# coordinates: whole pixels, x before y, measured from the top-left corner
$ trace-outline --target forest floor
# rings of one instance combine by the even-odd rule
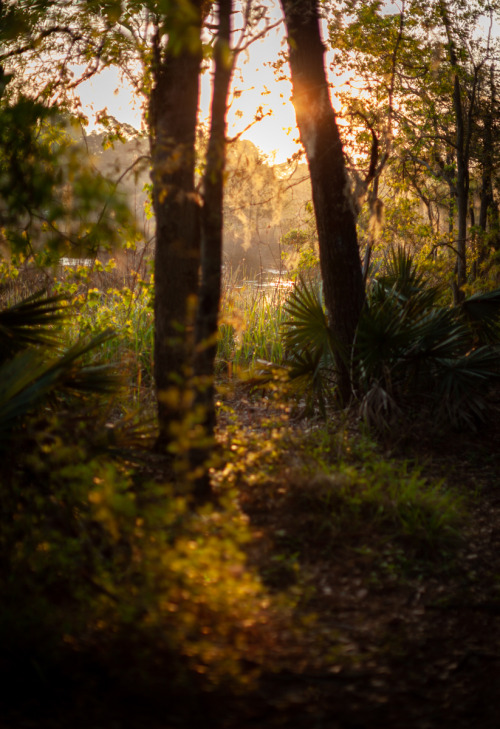
[[[253,535],[247,557],[272,593],[289,590],[295,597],[294,619],[298,628],[276,636],[268,665],[264,662],[259,680],[247,691],[218,690],[184,699],[192,705],[157,706],[117,693],[105,712],[86,715],[86,706],[95,704],[97,697],[78,696],[78,705],[52,718],[14,716],[1,729],[74,729],[171,729],[193,727],[227,729],[274,728],[307,729],[498,729],[500,719],[500,392],[492,396],[492,420],[476,434],[416,435],[391,445],[370,446],[353,415],[325,424],[321,420],[293,418],[287,406],[277,399],[243,388],[226,394],[220,416],[220,438],[227,447],[243,454],[235,478],[242,510],[247,514]],[[335,461],[350,459],[359,468],[373,456],[375,447],[378,459],[406,463],[408,469],[419,467],[424,478],[439,481],[463,497],[467,514],[455,541],[423,545],[383,532],[368,521],[359,521],[350,529],[338,532],[329,529],[328,516],[313,492],[321,489],[324,478],[335,479]],[[330,476],[315,473],[314,460],[329,458]]]
[[[222,713],[219,697],[212,708],[212,727],[294,727],[308,729],[432,729],[446,726],[455,729],[498,729],[500,723],[500,400],[497,394],[492,396],[492,416],[489,424],[475,434],[417,435],[393,447],[380,448],[380,456],[420,466],[423,476],[442,483],[463,496],[468,514],[457,543],[449,550],[430,547],[428,553],[418,553],[384,541],[376,528],[339,535],[332,540],[320,521],[309,513],[307,499],[290,498],[290,494],[316,487],[317,477],[296,476],[302,457],[298,444],[304,439],[310,444],[317,438],[324,445],[324,425],[302,419],[288,424],[292,439],[283,455],[283,470],[268,484],[242,486],[241,503],[261,538],[261,546],[251,556],[270,585],[276,587],[297,580],[304,597],[297,610],[315,616],[295,652],[283,656],[281,670],[263,675],[255,695],[228,700]],[[241,427],[248,429],[248,443],[259,428],[268,432],[277,426],[266,410],[265,401],[239,397],[232,403]],[[333,423],[338,449],[359,438],[357,423]]]

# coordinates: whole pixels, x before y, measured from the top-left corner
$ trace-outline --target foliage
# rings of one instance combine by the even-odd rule
[[[328,323],[321,294],[321,289],[318,284],[310,283],[302,276],[285,303],[285,310],[288,317],[283,323],[286,356],[285,363],[289,369],[289,374],[299,392],[306,396],[306,410],[310,412],[315,402],[319,405],[321,412],[325,414],[326,405],[333,395],[335,383],[335,354],[338,350]]]
[[[415,265],[412,257],[401,248],[395,250],[387,257],[384,271],[373,280],[368,292],[368,300],[359,322],[354,348],[351,355],[362,413],[366,420],[380,431],[389,433],[403,414],[433,412],[439,423],[448,422],[455,426],[474,428],[487,417],[488,384],[499,377],[498,358],[500,339],[500,299],[498,291],[476,294],[455,307],[440,305],[440,289],[428,284],[425,276]],[[329,376],[333,376],[332,359],[336,344],[331,339],[319,296],[303,284],[294,291],[293,297],[295,318],[287,320],[285,338],[294,346],[300,347],[296,355],[300,367],[291,370],[291,377],[305,378],[323,411]]]
[[[207,686],[223,681],[250,682],[253,673],[240,673],[241,658],[252,659],[257,667],[261,653],[272,636],[267,629],[271,608],[261,583],[246,566],[243,546],[250,537],[245,522],[229,495],[217,506],[193,512],[179,484],[151,483],[129,462],[151,443],[151,433],[134,420],[116,416],[113,403],[81,396],[88,391],[107,392],[116,379],[110,366],[95,362],[78,366],[78,362],[110,337],[93,333],[62,351],[63,332],[54,329],[71,311],[58,295],[48,299],[38,295],[0,315],[0,334],[9,343],[15,331],[19,336],[18,346],[3,363],[0,414],[3,450],[8,447],[13,455],[2,460],[2,478],[0,587],[4,598],[0,615],[0,636],[5,650],[21,656],[19,670],[25,670],[24,661],[35,663],[50,674],[58,665],[76,682],[72,667],[75,655],[97,655],[102,669],[136,690],[161,665],[165,681],[172,681],[172,692],[194,673],[205,676]],[[133,647],[135,658],[131,665],[121,665],[120,655]],[[125,309],[126,295],[110,294],[117,308]],[[8,681],[19,680],[14,663]],[[86,329],[99,323],[87,320]],[[129,306],[138,303],[129,295]]]
[[[228,286],[223,296],[219,329],[218,358],[217,368],[225,368],[230,375],[233,370],[248,368],[257,365],[259,361],[271,362],[278,365],[283,361],[283,345],[281,337],[281,326],[284,315],[284,303],[286,299],[286,291],[274,285],[259,286],[249,282],[240,287],[234,284]]]
[[[153,362],[154,330],[152,300],[152,282],[137,282],[133,289],[126,286],[119,288],[99,288],[93,285],[83,293],[79,293],[79,287],[70,286],[69,291],[74,290],[74,303],[79,315],[74,318],[66,329],[66,336],[71,343],[81,336],[91,336],[104,329],[111,328],[116,332],[116,336],[108,341],[101,351],[107,361],[119,361],[132,398],[136,398],[137,404],[143,399],[147,400],[153,381]],[[62,284],[63,288],[67,290],[69,286]]]
[[[7,309],[0,313],[0,342],[3,354],[0,364],[1,372],[0,403],[0,432],[2,436],[2,450],[12,446],[19,428],[23,428],[23,418],[62,391],[79,395],[89,392],[108,393],[116,389],[120,381],[115,369],[111,365],[93,361],[85,365],[81,363],[82,358],[95,350],[113,334],[110,330],[100,333],[89,339],[81,339],[63,352],[61,348],[61,336],[54,333],[52,328],[69,314],[60,296],[45,298],[39,293],[22,302]]]
[[[332,417],[325,425],[307,419],[297,428],[291,425],[286,407],[281,398],[274,400],[268,395],[265,405],[249,421],[241,420],[226,404],[225,417],[235,417],[235,424],[226,425],[224,433],[232,452],[223,473],[216,476],[228,480],[239,488],[242,505],[260,527],[269,528],[272,545],[268,559],[262,566],[265,581],[274,587],[296,585],[301,597],[307,592],[307,577],[310,566],[325,560],[332,571],[338,563],[349,564],[355,554],[362,554],[365,562],[369,560],[375,573],[384,572],[390,563],[394,579],[404,578],[408,571],[431,568],[437,554],[453,553],[453,549],[461,540],[461,530],[466,520],[465,504],[460,495],[434,476],[427,477],[415,463],[392,457],[381,451],[373,440],[353,427],[353,421]]]
[[[83,255],[96,254],[98,250],[108,249],[136,236],[132,217],[126,202],[117,191],[115,185],[94,170],[89,163],[83,164],[81,150],[68,132],[66,122],[56,107],[22,97],[10,104],[3,98],[0,108],[0,218],[3,248],[23,259],[30,258],[40,265],[55,263],[62,255],[77,257]]]
[[[494,197],[493,169],[496,163],[497,131],[492,123],[498,87],[498,47],[491,34],[498,7],[480,0],[466,3],[458,1],[422,3],[410,0],[389,8],[377,1],[362,3],[347,0],[334,4],[330,11],[329,33],[335,71],[342,80],[338,93],[343,115],[348,122],[344,137],[349,156],[356,197],[361,204],[368,198],[370,211],[362,213],[363,227],[368,230],[367,216],[371,221],[373,198],[379,197],[387,211],[418,202],[420,210],[414,209],[410,235],[398,240],[391,233],[389,243],[409,245],[410,239],[448,261],[447,277],[452,275],[451,264],[454,258],[460,287],[476,277],[478,262],[488,256],[488,240],[495,244],[498,212]],[[361,182],[370,178],[369,168],[376,173],[368,192]],[[423,242],[418,229],[425,224],[430,229]],[[377,175],[385,167],[380,183]]]
[[[94,662],[132,691],[141,691],[141,682],[150,680],[160,669],[165,687],[170,683],[172,693],[187,680],[187,670],[206,676],[206,684],[252,678],[239,674],[241,656],[257,661],[266,642],[264,625],[269,618],[269,605],[260,583],[246,567],[241,545],[248,539],[247,528],[236,510],[227,502],[222,510],[206,509],[201,513],[192,513],[185,499],[175,494],[170,485],[138,482],[128,467],[89,450],[91,422],[85,428],[81,416],[68,434],[68,418],[45,419],[42,427],[32,420],[28,430],[34,439],[31,456],[22,458],[22,475],[14,470],[3,481],[0,580],[3,595],[0,626],[3,647],[50,672],[59,664],[73,678],[75,655],[94,655]],[[132,649],[135,660],[122,663],[120,656]]]
[[[354,357],[363,396],[362,409],[366,418],[380,429],[390,428],[397,408],[425,410],[427,406],[434,411],[439,422],[447,421],[456,426],[474,427],[485,418],[487,410],[488,384],[499,376],[498,364],[499,325],[498,293],[479,294],[455,307],[438,306],[439,289],[428,285],[409,255],[402,249],[396,249],[388,258],[386,270],[374,283],[369,293],[369,303],[359,323]],[[487,344],[479,339],[473,330],[479,331],[484,326],[491,336]],[[465,319],[467,310],[475,310],[474,321]]]
[[[290,274],[294,277],[298,274],[308,275],[319,274],[319,261],[317,239],[315,227],[315,221],[311,203],[307,203],[306,208],[309,217],[306,228],[294,228],[290,230],[279,240],[282,247],[282,258],[286,267]]]
[[[428,483],[418,470],[410,467],[406,463],[399,464],[378,459],[372,455],[365,468],[361,469],[347,464],[337,466],[328,473],[307,474],[301,473],[292,475],[287,496],[288,507],[311,515],[310,522],[315,522],[324,549],[328,550],[338,543],[349,544],[353,536],[357,537],[365,531],[367,536],[381,533],[396,542],[406,542],[409,552],[413,549],[423,555],[437,548],[443,548],[457,540],[464,515],[463,506],[459,497],[446,491],[442,483]],[[310,523],[311,539],[314,530]]]

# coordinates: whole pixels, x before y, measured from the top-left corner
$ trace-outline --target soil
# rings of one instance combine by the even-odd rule
[[[417,569],[406,574],[376,570],[369,556],[339,542],[334,549],[324,550],[312,538],[300,554],[301,587],[312,594],[304,603],[304,612],[314,611],[315,621],[300,649],[281,670],[263,675],[256,695],[232,700],[221,718],[219,702],[214,705],[214,726],[244,729],[257,726],[317,729],[430,729],[448,727],[455,729],[498,729],[500,721],[500,398],[493,392],[491,420],[476,433],[449,433],[438,438],[419,435],[392,450],[387,457],[409,459],[424,466],[424,475],[442,480],[464,496],[470,517],[464,526],[458,551],[451,560],[431,551]],[[252,557],[262,567],[270,560],[278,542],[276,535],[300,525],[305,515],[287,513],[282,504],[249,488],[242,492],[242,505],[268,546]],[[262,412],[262,405],[239,399],[235,407],[253,430],[259,427],[256,410]],[[295,428],[310,431],[315,425],[299,420]],[[370,544],[371,535],[363,533],[360,543]],[[373,534],[373,550],[381,547]],[[271,580],[280,583],[280,576],[274,573]]]
[[[290,589],[299,595],[296,611],[297,633],[284,628],[256,685],[247,692],[218,691],[188,695],[168,706],[110,692],[108,709],[93,712],[88,708],[107,697],[77,696],[78,704],[55,717],[12,716],[3,729],[82,727],[89,729],[171,729],[175,727],[328,729],[498,729],[500,721],[500,397],[492,395],[492,417],[488,424],[475,434],[451,433],[436,439],[421,434],[387,452],[387,458],[399,458],[422,464],[426,477],[443,480],[464,496],[469,514],[458,544],[449,552],[431,549],[403,566],[390,551],[385,564],[379,554],[385,548],[376,532],[342,538],[325,548],[320,535],[307,532],[307,511],[276,494],[277,478],[253,486],[243,480],[239,485],[241,508],[247,513],[255,538],[249,548],[248,560],[257,568],[271,591]],[[288,411],[277,411],[273,399],[237,392],[228,397],[221,418],[221,438],[237,426],[240,439],[270,432],[270,420],[285,422],[291,445],[304,436],[314,440],[315,428],[325,428],[316,421],[300,419],[291,422]],[[283,480],[289,485],[295,471],[290,466],[298,454],[283,452]],[[285,539],[300,528],[301,543],[296,551]]]

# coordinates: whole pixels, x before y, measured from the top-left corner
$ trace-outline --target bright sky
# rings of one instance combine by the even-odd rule
[[[291,102],[291,84],[286,81],[277,81],[270,63],[277,61],[285,36],[284,25],[270,31],[266,37],[254,43],[244,52],[240,54],[232,88],[243,92],[239,98],[233,99],[228,115],[228,133],[231,138],[242,131],[252,120],[258,107],[262,106],[264,113],[272,112],[242,135],[242,139],[249,139],[276,163],[282,163],[300,148],[294,140],[298,138],[294,109]],[[79,91],[84,113],[89,117],[90,129],[95,128],[94,120],[96,112],[106,107],[109,114],[122,122],[141,130],[141,112],[139,100],[135,100],[130,86],[122,81],[118,69],[107,69],[103,73],[80,86]],[[209,113],[210,99],[210,73],[206,72],[202,77],[200,101],[201,118],[206,119]],[[277,2],[273,4],[272,14],[274,19],[281,17]]]

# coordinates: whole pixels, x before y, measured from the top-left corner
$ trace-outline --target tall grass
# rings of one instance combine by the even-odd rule
[[[71,341],[86,333],[90,334],[111,327],[118,335],[108,342],[101,354],[106,360],[118,361],[125,367],[134,392],[139,396],[142,389],[152,386],[153,380],[154,314],[152,304],[153,291],[152,284],[143,284],[132,290],[128,288],[102,290],[90,287],[85,296],[76,299],[78,315],[71,323],[69,335]],[[257,286],[249,284],[240,286],[229,285],[224,288],[221,305],[218,351],[216,365],[216,373],[251,368],[259,359],[281,365],[283,358],[283,347],[281,335],[281,325],[285,315],[283,306],[289,291],[278,286]]]
[[[221,305],[220,328],[217,363],[218,371],[252,367],[259,359],[281,365],[284,355],[281,331],[281,326],[285,317],[284,304],[288,295],[288,289],[275,285],[261,286],[249,284],[239,286],[233,285],[227,287],[223,294]]]
[[[80,337],[94,335],[108,328],[115,330],[116,336],[105,342],[97,353],[101,361],[119,363],[135,403],[150,397],[153,386],[154,336],[154,313],[153,309],[154,283],[137,277],[133,286],[123,286],[123,282],[107,271],[112,269],[111,263],[100,277],[93,272],[78,269],[55,279],[47,272],[42,282],[53,290],[66,295],[73,306],[74,313],[64,327],[68,345],[75,343]],[[282,322],[285,318],[284,305],[290,290],[280,281],[261,285],[254,282],[239,283],[228,279],[224,285],[221,304],[218,351],[215,372],[219,374],[252,368],[260,359],[278,365],[282,363],[284,355],[281,331]],[[13,280],[10,295],[15,297],[24,293],[22,282]],[[41,288],[39,283],[30,288]]]
[[[115,331],[116,336],[108,341],[99,352],[100,358],[106,361],[116,362],[122,369],[133,398],[137,402],[147,397],[152,388],[153,375],[154,314],[152,306],[151,284],[143,284],[132,290],[127,287],[121,289],[111,288],[105,291],[91,287],[84,296],[77,296],[74,302],[76,314],[69,323],[67,334],[69,341],[76,341],[79,337],[95,333],[110,328]]]

